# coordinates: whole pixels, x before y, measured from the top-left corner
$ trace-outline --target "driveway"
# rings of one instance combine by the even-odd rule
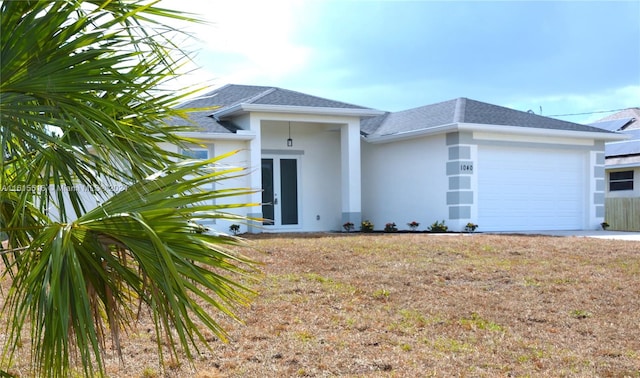
[[[597,230],[576,230],[572,231],[536,231],[518,232],[518,234],[546,235],[553,236],[563,236],[567,237],[571,236],[580,237],[587,237],[609,239],[640,241],[640,232],[611,231]]]

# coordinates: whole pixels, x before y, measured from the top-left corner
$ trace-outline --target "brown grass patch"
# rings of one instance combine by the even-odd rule
[[[166,363],[163,372],[159,365],[152,329],[145,318],[123,342],[125,364],[120,364],[115,353],[108,353],[108,372],[112,377],[325,376],[564,376],[640,377],[640,242],[529,236],[399,234],[353,235],[273,235],[251,236],[253,245],[263,253],[254,256],[264,262],[264,279],[257,288],[260,294],[249,308],[239,310],[246,324],[241,325],[221,319],[232,339],[227,345],[210,337],[211,351],[205,349],[192,366],[186,361]],[[29,376],[28,356],[22,354],[8,370],[20,376]],[[6,290],[8,283],[6,277],[2,285]]]

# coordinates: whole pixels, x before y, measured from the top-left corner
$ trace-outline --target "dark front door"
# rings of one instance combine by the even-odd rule
[[[297,226],[299,223],[299,211],[298,206],[299,198],[298,191],[299,187],[298,182],[298,159],[289,157],[269,157],[262,159],[262,187],[263,191],[262,198],[262,212],[265,219],[263,225],[276,227],[285,226]]]

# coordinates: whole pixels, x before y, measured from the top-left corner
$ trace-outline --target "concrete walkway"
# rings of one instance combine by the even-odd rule
[[[577,230],[575,231],[538,231],[516,232],[518,234],[544,235],[555,236],[563,236],[568,237],[572,236],[579,237],[587,237],[607,239],[625,240],[640,241],[640,232],[611,231],[597,230]]]

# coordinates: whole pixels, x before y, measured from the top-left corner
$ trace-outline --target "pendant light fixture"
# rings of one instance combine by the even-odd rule
[[[287,147],[292,147],[293,145],[293,141],[291,137],[291,123],[289,120],[289,136],[287,140]]]

